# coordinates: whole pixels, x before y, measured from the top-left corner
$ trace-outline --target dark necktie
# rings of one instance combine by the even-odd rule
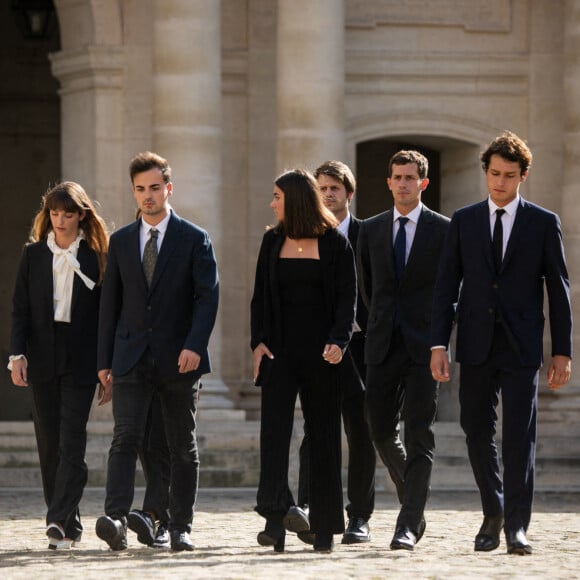
[[[142,265],[148,285],[150,286],[154,271],[158,254],[157,244],[158,230],[151,228],[150,231],[150,238],[146,243],[144,248]]]
[[[399,228],[396,235],[393,248],[395,271],[396,276],[399,281],[401,280],[405,267],[406,249],[406,236],[405,225],[410,219],[406,217],[399,217],[398,220],[399,224]]]
[[[493,233],[492,242],[496,272],[500,271],[503,258],[503,233],[502,216],[505,212],[504,208],[495,210],[496,218]]]

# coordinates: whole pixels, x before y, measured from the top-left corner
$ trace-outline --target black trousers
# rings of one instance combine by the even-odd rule
[[[522,366],[502,327],[498,323],[491,352],[485,363],[481,365],[461,364],[459,393],[461,410],[460,421],[466,437],[469,458],[480,493],[484,516],[493,516],[504,513],[505,531],[527,530],[531,517],[534,489],[538,379],[538,369]],[[503,479],[500,470],[497,447],[495,440],[497,417],[496,409],[501,391],[503,422],[502,456],[503,466]]]
[[[391,347],[382,365],[368,365],[366,378],[367,398],[367,415],[372,440],[395,485],[402,506],[396,524],[408,526],[413,532],[418,532],[430,489],[430,481],[435,447],[433,425],[436,416],[438,385],[432,378],[428,364],[417,364],[408,354],[402,336],[398,333],[391,339]],[[405,421],[404,446],[399,440],[399,422],[401,418]]]
[[[33,414],[45,502],[48,509],[46,517],[46,524],[56,522],[63,525],[67,538],[76,539],[81,535],[83,530],[78,507],[88,478],[88,470],[85,460],[87,437],[86,427],[97,384],[77,384],[70,370],[69,325],[65,323],[55,323],[56,376],[51,381],[32,383],[33,400],[34,404]]]
[[[155,514],[157,520],[165,523],[169,522],[169,510],[170,462],[170,458],[165,429],[160,398],[158,393],[154,393],[147,419],[143,441],[139,454],[146,481],[146,486],[143,503],[143,511]]]
[[[114,435],[109,454],[105,507],[106,515],[117,518],[126,517],[133,501],[136,464],[138,454],[143,444],[146,423],[154,394],[159,396],[169,451],[171,470],[169,501],[169,529],[190,532],[198,487],[199,461],[196,437],[196,411],[199,377],[189,374],[177,380],[167,380],[160,377],[151,353],[146,352],[132,370],[122,377],[114,377],[113,396]]]
[[[365,410],[365,393],[361,379],[366,373],[364,362],[364,337],[355,333],[348,349],[356,366],[353,370],[343,367],[344,361],[338,367],[339,377],[342,393],[342,418],[348,446],[348,461],[347,494],[349,502],[345,508],[349,518],[362,518],[368,521],[374,510],[375,490],[376,454],[369,432]],[[308,430],[305,423],[303,440],[300,447],[300,464],[298,494],[298,504],[302,506],[310,504],[308,493],[310,441]]]
[[[336,366],[326,363],[323,359],[306,361],[287,360],[281,355],[273,360],[271,375],[267,385],[262,387],[260,447],[261,466],[256,511],[265,518],[281,518],[295,502],[288,485],[289,453],[296,399],[299,394],[305,421],[310,437],[310,450],[308,492],[310,500],[310,525],[313,532],[343,533],[344,523],[341,472],[341,431],[340,420],[341,396]]]

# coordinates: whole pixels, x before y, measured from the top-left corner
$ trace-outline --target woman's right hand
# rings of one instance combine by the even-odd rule
[[[268,348],[264,343],[260,343],[253,351],[253,379],[255,383],[259,373],[259,369],[262,359],[265,354],[269,359],[274,359],[274,356]]]
[[[12,381],[15,386],[24,387],[28,387],[27,376],[27,362],[25,358],[20,358],[12,361],[12,366],[11,375]]]

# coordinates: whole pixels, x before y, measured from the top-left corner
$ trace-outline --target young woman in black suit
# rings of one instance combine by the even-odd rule
[[[83,529],[78,508],[88,474],[85,457],[87,435],[86,426],[97,383],[96,345],[100,289],[105,265],[108,240],[105,223],[98,214],[83,188],[75,182],[62,182],[43,195],[41,207],[34,220],[30,235],[30,243],[24,247],[17,276],[13,297],[10,368],[13,383],[21,388],[31,385],[33,396],[33,413],[45,500],[48,508],[46,519],[49,548],[68,548],[80,540]],[[109,401],[112,393],[99,386],[99,405]]]
[[[258,259],[251,311],[251,345],[253,352],[255,383],[261,387],[261,469],[256,511],[266,519],[265,530],[258,534],[258,543],[283,552],[285,539],[283,518],[294,501],[288,485],[289,451],[296,397],[300,396],[303,413],[311,439],[309,490],[310,502],[310,529],[315,534],[314,549],[318,551],[332,551],[333,535],[344,532],[341,472],[341,398],[337,369],[351,337],[355,315],[356,277],[353,253],[349,241],[336,230],[337,220],[323,205],[317,183],[310,173],[297,168],[276,178],[272,208],[279,223],[264,235]]]

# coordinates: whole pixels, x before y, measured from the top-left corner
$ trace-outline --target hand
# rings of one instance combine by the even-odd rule
[[[28,387],[27,376],[27,362],[25,358],[20,358],[12,361],[12,366],[11,375],[12,381],[15,386],[24,387]]]
[[[254,384],[258,376],[260,364],[264,355],[271,359],[274,359],[274,355],[272,353],[264,343],[259,343],[257,347],[253,350],[253,376]]]
[[[110,384],[106,385],[99,384],[98,389],[98,406],[102,406],[106,404],[111,401],[112,397],[112,381]]]
[[[342,358],[342,349],[338,345],[334,344],[326,344],[323,351],[322,355],[325,360],[331,364],[337,364],[341,362]]]
[[[449,362],[446,350],[443,348],[436,348],[431,351],[431,356],[430,367],[433,379],[439,382],[448,382],[450,379],[449,366]]]
[[[180,373],[185,373],[194,371],[198,369],[200,363],[201,357],[195,352],[187,349],[183,349],[180,354],[178,360],[178,367]]]
[[[549,389],[556,390],[564,386],[569,381],[571,374],[571,358],[563,355],[554,355],[548,370],[547,376]]]

